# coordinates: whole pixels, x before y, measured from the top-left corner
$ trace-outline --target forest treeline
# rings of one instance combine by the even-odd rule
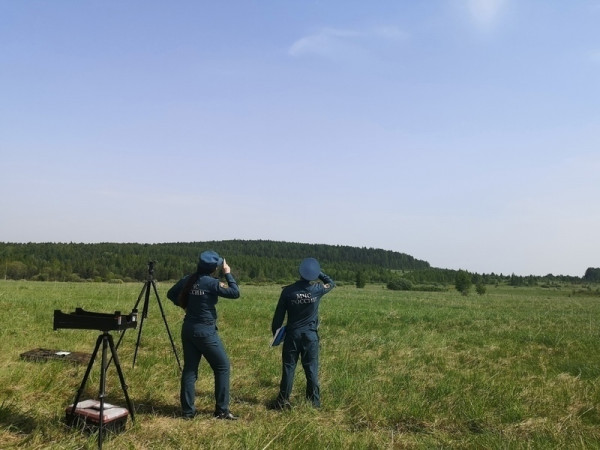
[[[132,243],[0,243],[0,270],[4,269],[4,278],[49,281],[141,281],[148,278],[148,261],[155,261],[153,277],[158,281],[179,279],[183,275],[194,271],[199,253],[207,249],[215,250],[225,257],[232,268],[233,273],[240,282],[288,282],[297,278],[298,265],[302,258],[310,256],[317,258],[328,272],[340,281],[354,281],[359,272],[370,282],[387,282],[392,271],[424,270],[430,267],[428,263],[403,253],[378,249],[331,245],[294,243],[260,240],[227,240],[202,242],[146,244]]]
[[[344,283],[389,283],[397,279],[408,280],[413,286],[425,286],[446,285],[454,283],[457,271],[431,267],[429,263],[400,252],[370,248],[320,244],[309,244],[262,240],[226,240],[201,242],[148,244],[132,243],[0,243],[0,272],[4,279],[51,281],[142,281],[148,278],[148,262],[155,260],[153,276],[157,281],[175,280],[186,274],[194,272],[199,252],[209,249],[215,250],[225,257],[232,268],[233,275],[241,282],[271,283],[287,283],[296,279],[298,265],[302,258],[310,256],[318,259],[324,268],[336,281]],[[493,284],[505,281],[515,286],[544,282],[567,282],[600,281],[600,269],[589,268],[583,278],[568,276],[533,276],[525,277],[497,274],[471,274],[474,283]]]

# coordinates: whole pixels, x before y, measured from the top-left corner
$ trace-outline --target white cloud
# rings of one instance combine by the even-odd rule
[[[372,40],[374,39],[380,42],[383,40],[391,42],[403,40],[407,37],[406,33],[394,26],[383,26],[364,31],[359,31],[331,28],[324,28],[315,33],[302,37],[293,43],[289,50],[290,56],[315,55],[325,57],[344,57],[361,51],[370,45]]]
[[[322,56],[330,56],[344,50],[344,48],[352,45],[352,39],[358,36],[358,33],[352,31],[339,29],[325,28],[316,33],[301,38],[292,45],[289,50],[290,55],[297,56],[308,54],[314,54]]]

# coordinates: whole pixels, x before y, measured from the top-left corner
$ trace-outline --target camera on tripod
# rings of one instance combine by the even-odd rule
[[[148,260],[147,266],[148,264],[148,274],[149,276],[153,276],[154,274],[154,265],[155,265],[157,261],[151,261],[153,260],[149,261]]]
[[[155,264],[158,262],[154,260],[149,260],[147,264],[148,272],[147,279],[143,287],[133,308],[133,310],[138,311],[138,307],[143,297],[144,298],[144,302],[142,306],[137,338],[133,359],[133,368],[135,366],[143,329],[144,322],[148,315],[150,296],[151,289],[154,292],[168,336],[175,357],[180,371],[182,370],[181,364],[175,345],[171,332],[169,328],[162,304],[158,292],[154,278]],[[123,331],[117,343],[117,348],[118,348],[125,335]]]

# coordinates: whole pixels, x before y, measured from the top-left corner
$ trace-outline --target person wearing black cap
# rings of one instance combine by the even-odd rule
[[[181,279],[168,291],[167,296],[172,302],[186,310],[181,333],[182,339],[184,362],[181,378],[180,400],[184,418],[193,418],[195,414],[195,388],[200,360],[204,356],[214,372],[215,386],[215,409],[214,416],[219,419],[236,420],[235,416],[229,411],[230,363],[216,326],[217,314],[215,306],[219,297],[234,299],[239,298],[240,294],[239,288],[226,261],[213,251],[205,251],[200,254],[196,272]],[[228,284],[221,282],[215,277],[220,266]]]
[[[335,283],[329,276],[322,272],[318,261],[313,258],[305,258],[299,266],[300,280],[283,288],[272,321],[272,330],[273,336],[282,325],[287,312],[287,318],[282,353],[282,374],[279,393],[274,405],[278,409],[288,408],[291,406],[289,401],[293,385],[295,370],[299,357],[306,377],[306,398],[316,407],[320,407],[320,390],[318,378],[319,346],[318,326],[319,322],[318,310],[321,298],[335,287]],[[320,282],[312,283],[318,279]]]

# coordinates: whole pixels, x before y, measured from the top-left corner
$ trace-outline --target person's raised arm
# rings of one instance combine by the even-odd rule
[[[239,288],[236,281],[231,273],[231,270],[225,259],[223,261],[222,270],[225,278],[227,282],[227,286],[223,283],[219,283],[218,291],[218,295],[227,298],[235,299],[240,297],[240,293]]]
[[[318,279],[322,281],[323,285],[324,292],[322,293],[326,293],[330,291],[335,287],[335,283],[334,280],[323,272],[322,271],[319,275]]]

